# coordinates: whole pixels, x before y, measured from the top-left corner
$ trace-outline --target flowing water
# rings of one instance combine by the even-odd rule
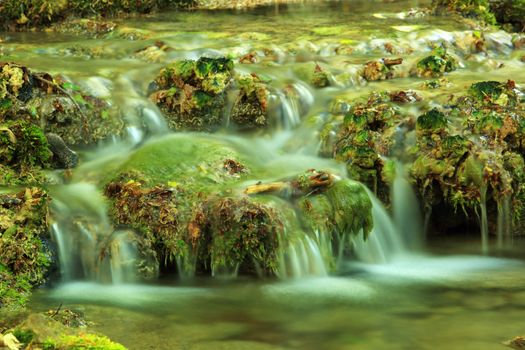
[[[235,66],[239,72],[252,72],[271,78],[270,108],[276,121],[276,130],[268,134],[236,135],[226,130],[210,137],[234,144],[240,153],[265,167],[265,180],[275,180],[312,168],[329,170],[342,177],[346,176],[344,165],[317,156],[319,148],[318,134],[334,97],[350,100],[377,90],[420,89],[422,80],[406,77],[418,54],[430,52],[431,46],[445,42],[461,61],[461,69],[446,76],[451,84],[446,94],[437,90],[420,91],[424,98],[446,101],[447,95],[462,91],[474,81],[489,80],[525,82],[524,63],[519,62],[520,52],[512,50],[511,35],[498,30],[484,32],[487,52],[475,53],[471,46],[475,31],[458,19],[430,17],[416,11],[408,12],[411,6],[427,6],[430,1],[345,0],[270,7],[244,12],[168,12],[146,17],[118,21],[122,31],[103,39],[86,38],[72,34],[30,33],[0,33],[0,59],[27,65],[33,69],[66,75],[97,96],[107,96],[124,112],[127,134],[90,149],[79,149],[83,162],[75,172],[71,185],[53,185],[52,233],[59,252],[61,282],[37,292],[32,304],[35,310],[54,308],[61,303],[84,313],[95,329],[134,349],[499,349],[502,341],[524,332],[525,293],[523,243],[516,241],[509,247],[509,198],[498,203],[498,258],[478,255],[493,252],[485,202],[480,206],[481,237],[439,237],[428,243],[424,235],[429,213],[422,213],[399,160],[391,195],[392,207],[388,211],[372,193],[374,228],[368,240],[356,238],[349,242],[342,234],[338,252],[321,232],[302,238],[282,251],[279,280],[258,281],[241,278],[231,280],[194,278],[191,272],[162,276],[157,284],[136,284],[138,246],[132,231],[112,231],[102,193],[87,180],[101,177],[145,140],[169,134],[164,118],[143,93],[162,65],[174,59],[224,55],[241,56],[255,51],[263,57],[258,64]],[[388,44],[406,61],[398,70],[402,77],[368,84],[358,77],[358,69],[368,60],[386,57]],[[309,63],[318,64],[331,72],[332,87],[316,90],[305,83],[299,67]],[[173,49],[145,58],[137,52],[159,41]],[[339,256],[336,274],[329,275],[326,256]],[[338,253],[346,246],[352,246],[354,259]],[[405,108],[416,116],[421,104]]]

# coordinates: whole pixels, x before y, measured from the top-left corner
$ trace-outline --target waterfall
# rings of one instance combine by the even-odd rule
[[[63,185],[58,188],[52,189],[53,199],[51,210],[52,219],[51,232],[58,249],[58,257],[62,281],[66,282],[78,279],[110,283],[129,283],[137,281],[139,273],[138,252],[135,242],[135,234],[131,231],[115,231],[107,215],[107,210],[104,199],[95,186],[84,183],[69,185]]]
[[[510,209],[511,207],[511,199],[510,195],[506,195],[503,199],[500,199],[497,204],[498,208],[497,227],[497,241],[499,249],[503,248],[508,238],[511,237],[511,230],[512,222]]]
[[[480,201],[481,219],[480,217],[481,225],[482,253],[487,255],[489,251],[489,243],[488,222],[487,205],[486,203],[487,185],[483,183],[481,190]]]
[[[305,235],[292,242],[285,248],[281,250],[279,260],[279,268],[276,273],[281,279],[292,278],[299,278],[309,276],[326,276],[328,273],[328,265],[324,257],[321,249],[322,245],[315,241],[307,235]]]
[[[397,164],[396,169],[396,175],[391,190],[392,216],[388,213],[383,204],[369,189],[368,194],[372,202],[372,213],[374,225],[372,232],[365,241],[362,236],[353,238],[354,251],[359,260],[370,263],[386,263],[397,257],[417,252],[423,248],[424,238],[424,231],[421,214],[418,201],[412,187],[408,181],[407,177],[401,164]]]
[[[372,213],[374,226],[366,241],[361,235],[353,239],[354,251],[359,260],[369,263],[385,263],[396,257],[407,253],[409,249],[397,228],[394,221],[381,202],[371,191],[367,190],[369,196],[372,202]]]
[[[314,97],[311,91],[304,83],[296,82],[288,85],[281,91],[276,91],[271,94],[269,99],[272,112],[275,116],[281,128],[288,130],[295,127],[301,123],[301,118],[310,108],[314,102]]]
[[[403,167],[399,162],[396,167],[396,174],[391,191],[391,196],[394,224],[398,233],[401,237],[405,246],[411,251],[419,250],[423,248],[423,240],[424,226],[422,220],[422,216],[418,200],[411,185],[408,181]]]

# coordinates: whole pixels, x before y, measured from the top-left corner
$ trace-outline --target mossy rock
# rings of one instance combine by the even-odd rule
[[[490,5],[491,1],[487,0],[432,0],[432,7],[435,13],[439,15],[446,15],[452,13],[458,13],[464,17],[476,19],[488,24],[496,24],[496,19],[494,15],[491,11]]]
[[[501,106],[515,106],[518,102],[518,97],[515,90],[515,86],[514,82],[509,80],[507,83],[502,83],[495,81],[485,81],[472,84],[469,90],[469,94],[477,100],[482,102],[500,105]]]
[[[316,88],[322,88],[327,87],[331,85],[330,81],[329,72],[318,64],[313,62],[309,63],[295,64],[293,69],[295,74],[302,80]]]
[[[422,59],[417,63],[415,68],[412,72],[412,75],[416,75],[420,77],[439,77],[446,73],[450,73],[458,68],[458,61],[454,57],[449,54],[442,48],[435,49],[433,54]]]
[[[268,87],[258,76],[252,75],[241,76],[236,79],[236,81],[239,91],[230,116],[232,122],[240,129],[247,130],[266,128],[270,123],[268,109],[268,98],[270,93]]]
[[[0,194],[0,249],[2,253],[0,257],[0,306],[24,305],[33,287],[44,282],[47,269],[50,263],[50,255],[41,240],[48,238],[47,216],[48,212],[48,195],[38,188],[28,188],[17,193],[9,194]]]
[[[132,1],[126,0],[102,1],[70,0],[4,0],[0,9],[0,22],[3,29],[9,28],[20,30],[37,27],[37,28],[47,26],[73,16],[80,17],[91,17],[95,16],[102,17],[128,16],[133,13],[138,14],[142,14],[149,13],[155,10],[170,6],[175,7],[192,5],[196,2],[192,0],[136,0]]]
[[[281,252],[300,235],[313,233],[318,225],[300,225],[294,204],[295,200],[324,190],[323,185],[332,178],[324,173],[308,172],[275,184],[259,185],[264,189],[275,189],[273,196],[285,197],[285,201],[263,200],[243,185],[246,180],[257,180],[257,174],[265,172],[241,155],[234,146],[225,141],[196,135],[171,135],[145,145],[116,167],[112,175],[104,180],[105,193],[111,204],[110,214],[116,224],[131,227],[138,232],[156,253],[159,261],[167,266],[176,265],[181,273],[192,274],[223,274],[238,271],[242,273],[272,275],[278,272]],[[370,232],[370,202],[363,188],[355,183],[342,180],[325,191],[334,210],[329,217],[335,230],[339,232]]]
[[[119,116],[112,111],[108,101],[92,96],[73,83],[59,76],[54,77],[47,73],[34,73],[29,68],[13,63],[0,63],[0,121],[19,120],[23,119],[41,128],[46,133],[50,132],[60,136],[68,145],[83,145],[96,143],[113,135],[119,135],[123,129],[123,123]]]
[[[17,338],[22,343],[28,348],[37,348],[47,350],[127,350],[124,346],[114,342],[105,336],[87,332],[86,330],[80,331],[76,328],[68,327],[57,321],[52,316],[45,314],[30,314],[20,323],[14,328],[12,332]]]
[[[447,129],[448,124],[448,120],[444,113],[441,112],[435,108],[417,118],[417,130],[421,133],[429,133],[427,132],[433,133],[442,132]]]
[[[233,76],[233,61],[228,58],[213,58],[201,57],[198,61],[184,60],[173,62],[161,70],[155,80],[150,86],[150,99],[157,104],[165,116],[171,129],[176,130],[214,131],[223,124],[222,114],[226,103],[226,89],[230,86]]]
[[[172,135],[146,145],[135,152],[120,167],[106,187],[106,195],[113,201],[112,216],[117,224],[129,225],[146,236],[153,248],[158,252],[159,260],[169,263],[179,262],[181,269],[207,273],[218,270],[223,270],[237,266],[244,272],[254,271],[253,258],[263,270],[271,273],[276,267],[276,249],[279,238],[279,214],[272,209],[253,201],[249,198],[235,193],[241,179],[246,179],[251,167],[243,165],[243,160],[232,146],[220,141],[193,135]],[[238,248],[232,252],[234,246]]]
[[[525,0],[499,0],[497,1],[490,1],[490,8],[496,19],[498,23],[502,25],[506,29],[518,32],[522,32],[525,27]]]
[[[374,93],[367,98],[366,102],[356,102],[345,115],[342,123],[332,125],[336,128],[331,132],[336,133],[331,152],[335,159],[346,164],[350,178],[363,182],[376,192],[380,188],[384,188],[381,175],[384,164],[384,157],[389,155],[395,143],[393,135],[403,117],[399,109],[390,100],[389,93],[380,94]],[[387,191],[377,194],[384,198]]]

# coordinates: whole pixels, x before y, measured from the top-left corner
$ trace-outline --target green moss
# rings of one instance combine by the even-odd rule
[[[18,169],[25,169],[31,167],[38,166],[44,168],[48,165],[52,154],[45,136],[40,128],[30,123],[22,121],[11,121],[4,124],[0,124],[0,160],[3,164],[12,166]]]
[[[348,232],[356,235],[362,232],[366,238],[373,228],[373,220],[371,214],[372,203],[362,184],[346,179],[335,182],[333,186],[326,191],[326,195],[330,202],[334,210],[334,219],[335,225],[340,233]]]
[[[246,271],[246,265],[254,264],[267,273],[277,271],[277,250],[279,246],[279,233],[282,223],[276,218],[280,217],[271,208],[254,203],[247,199],[222,198],[216,201],[212,201],[208,213],[211,241],[209,250],[212,271],[236,271],[239,267]]]
[[[201,189],[216,185],[223,185],[229,182],[236,181],[236,177],[231,175],[224,167],[224,162],[229,159],[244,163],[233,147],[229,146],[223,142],[197,135],[170,135],[148,144],[134,152],[119,168],[118,173],[136,172],[141,174],[146,186],[151,187],[157,184],[167,185],[172,181],[184,187],[192,185],[196,189]],[[116,174],[110,174],[108,180],[114,178]]]
[[[57,339],[48,339],[43,344],[43,350],[127,350],[123,345],[112,342],[108,337],[92,334],[80,334],[78,335],[64,335]]]
[[[448,125],[448,120],[444,113],[440,112],[439,110],[434,108],[428,112],[418,117],[417,122],[417,130],[424,132],[430,132],[434,133],[442,131],[446,129]]]
[[[0,123],[5,120],[18,122],[22,120],[29,122],[46,132],[51,132],[60,136],[69,145],[92,144],[104,139],[111,135],[119,135],[123,129],[123,124],[119,116],[110,112],[110,104],[105,100],[92,96],[70,81],[58,76],[54,77],[46,73],[34,73],[29,68],[12,63],[0,63]],[[32,133],[36,136],[36,130]]]
[[[514,83],[510,81],[506,83],[502,83],[495,81],[482,81],[484,82],[473,83],[469,89],[469,94],[473,97],[479,101],[500,105],[500,106],[515,105],[518,103],[518,97],[514,89]]]

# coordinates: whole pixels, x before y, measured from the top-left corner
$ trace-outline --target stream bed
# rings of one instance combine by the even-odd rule
[[[100,37],[68,32],[0,33],[0,60],[30,66],[32,70],[64,75],[95,95],[107,98],[123,112],[127,133],[94,147],[75,148],[82,159],[72,178],[73,186],[78,185],[78,202],[98,203],[94,187],[86,187],[89,179],[103,177],[116,159],[123,158],[147,140],[161,138],[170,133],[160,112],[145,94],[160,69],[171,60],[221,56],[244,57],[254,52],[260,57],[252,64],[236,64],[236,71],[267,76],[274,91],[282,91],[292,84],[300,94],[300,103],[293,103],[278,93],[277,127],[267,132],[241,133],[226,127],[214,135],[204,134],[199,136],[233,141],[245,156],[266,167],[263,180],[270,180],[313,168],[329,169],[345,177],[344,165],[318,156],[320,130],[334,98],[351,99],[366,96],[373,91],[415,89],[426,100],[446,101],[448,95],[465,91],[474,81],[487,80],[525,82],[525,63],[519,60],[525,53],[512,47],[512,36],[504,31],[492,30],[484,33],[487,49],[483,52],[472,52],[472,37],[479,34],[469,24],[454,17],[434,17],[411,8],[428,6],[430,1],[344,0],[267,7],[246,11],[168,12],[116,21],[120,29],[113,34]],[[479,234],[470,232],[468,237],[438,234],[414,250],[405,250],[387,263],[366,263],[348,259],[339,262],[337,272],[330,275],[274,279],[197,277],[180,278],[175,271],[164,271],[159,281],[147,284],[107,284],[72,278],[36,290],[31,302],[31,310],[42,311],[64,307],[83,313],[91,328],[132,349],[342,349],[477,349],[503,349],[503,342],[525,332],[525,243],[517,239],[502,246],[491,239],[490,253],[483,255]],[[434,46],[445,42],[459,61],[459,69],[446,75],[448,89],[422,90],[423,79],[410,77],[410,67]],[[395,79],[372,82],[365,82],[357,73],[364,63],[387,56],[405,58]],[[309,64],[320,65],[330,76],[330,87],[315,89],[306,82],[299,68]],[[423,105],[415,104],[405,108],[415,116]],[[59,183],[50,189],[58,193],[65,187]],[[423,242],[423,226],[418,233],[411,233]],[[165,50],[144,50],[149,47],[169,47]],[[398,221],[413,221],[413,217],[400,217]]]

